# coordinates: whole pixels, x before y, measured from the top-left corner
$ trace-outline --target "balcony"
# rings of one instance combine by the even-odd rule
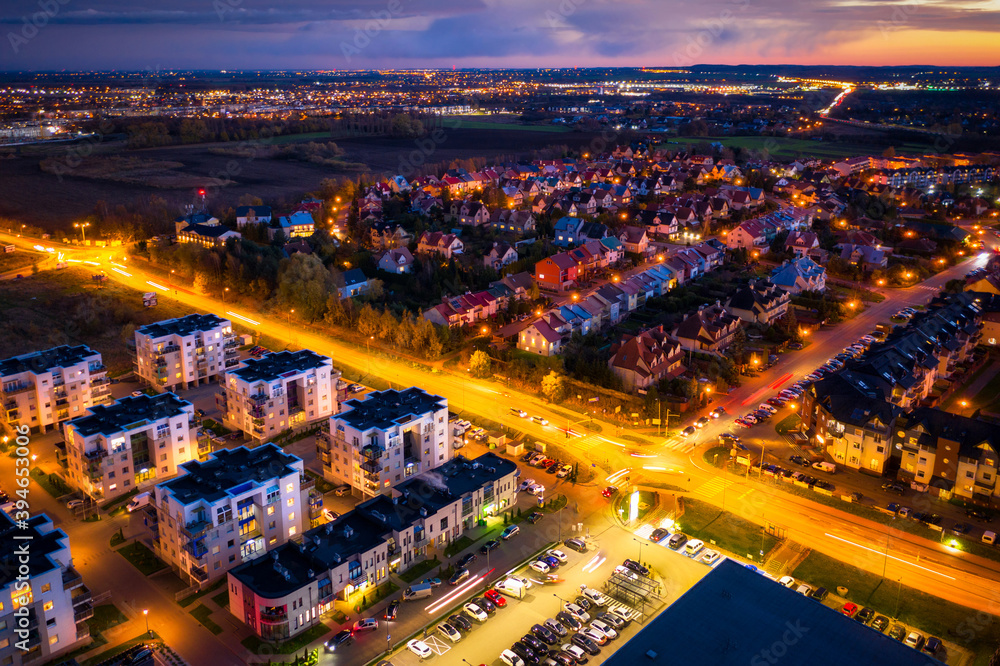
[[[225,355],[227,359],[233,357],[237,357],[239,354],[239,350],[235,347],[231,347],[227,346],[225,349]]]
[[[202,583],[208,580],[208,573],[204,568],[200,567],[192,567],[189,571],[192,578]]]
[[[315,487],[316,483],[316,479],[314,477],[307,475],[300,475],[300,490],[307,490]]]
[[[74,589],[83,585],[82,576],[73,567],[69,567],[62,572],[63,589],[69,590]]]
[[[35,385],[29,382],[27,383],[14,383],[6,385],[3,388],[2,393],[5,397],[14,395],[35,389]]]
[[[90,590],[84,586],[81,586],[77,589],[79,593],[72,595],[72,604],[74,608],[79,607],[84,605],[88,605],[92,603],[92,595]]]
[[[227,358],[225,361],[225,368],[235,367],[240,364],[240,360],[237,358]]]
[[[268,396],[263,393],[258,393],[249,396],[247,398],[251,405],[255,405],[260,406],[264,405],[268,400]]]
[[[94,610],[92,604],[88,603],[81,606],[74,606],[74,620],[76,624],[92,618],[94,615]]]
[[[190,522],[179,528],[179,532],[184,535],[189,539],[196,539],[204,535],[213,525],[212,521],[202,520]]]
[[[274,609],[269,612],[263,609],[260,612],[260,621],[263,622],[272,623],[287,622],[288,618],[287,612],[283,609]]]
[[[174,344],[170,344],[158,349],[154,353],[159,356],[167,354],[179,352],[181,348],[179,345]]]
[[[369,460],[363,459],[359,466],[366,475],[374,474],[376,479],[382,467],[380,462],[376,460]]]
[[[106,377],[101,377],[97,378],[91,378],[91,387],[95,388],[99,386],[110,385],[111,381]]]
[[[206,546],[199,541],[190,541],[181,548],[192,557],[197,560],[204,558],[208,551]]]

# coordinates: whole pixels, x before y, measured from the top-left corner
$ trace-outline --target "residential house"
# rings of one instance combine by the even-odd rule
[[[272,217],[272,211],[270,206],[240,206],[236,208],[236,216],[237,228],[241,228],[249,224],[270,224]]]
[[[267,228],[268,238],[273,242],[280,230],[286,239],[311,236],[314,232],[315,224],[312,214],[306,211],[298,211],[286,216],[279,217],[277,221],[272,221]]]
[[[785,252],[790,253],[797,259],[809,256],[811,250],[819,247],[818,237],[815,233],[807,231],[791,231],[786,239],[784,247]]]
[[[493,245],[489,252],[483,258],[484,265],[498,271],[503,267],[515,262],[518,260],[518,254],[515,248],[505,241],[494,241]]]
[[[417,254],[424,254],[439,255],[447,259],[451,259],[454,255],[462,253],[464,249],[464,245],[461,239],[454,234],[436,231],[434,232],[424,232],[419,239],[417,249]]]
[[[561,253],[546,258],[536,263],[534,277],[540,288],[558,291],[571,287],[574,283],[578,276],[578,265],[567,253]]]
[[[561,353],[564,341],[562,335],[558,332],[544,319],[539,318],[520,332],[517,345],[518,349],[545,356],[554,356]]]
[[[642,255],[646,255],[649,250],[649,240],[646,229],[642,227],[626,226],[618,236],[622,243],[626,252]]]
[[[662,326],[645,330],[635,335],[627,334],[619,341],[612,345],[609,366],[613,373],[620,378],[625,385],[633,390],[649,388],[662,380],[675,377],[684,371],[682,364],[684,351],[679,341],[667,333]]]
[[[561,247],[568,247],[579,242],[581,233],[585,222],[581,218],[567,216],[560,219],[555,223],[553,245]]]
[[[340,300],[362,296],[368,292],[368,279],[361,269],[356,268],[352,268],[340,274],[339,284],[334,285],[337,287]]]
[[[788,261],[772,270],[770,282],[793,295],[797,295],[803,292],[825,292],[826,280],[826,272],[825,268],[817,264],[812,259],[804,258]]]
[[[408,249],[404,247],[402,248],[388,250],[380,259],[378,263],[378,269],[390,273],[401,274],[412,272],[414,262],[414,258]]]
[[[726,234],[726,246],[731,249],[741,248],[752,249],[764,246],[767,242],[766,226],[760,220],[747,220]]]
[[[738,288],[726,305],[726,311],[745,322],[768,325],[785,315],[790,304],[790,296],[786,291],[764,280],[752,280],[748,283]]]
[[[673,334],[685,349],[720,354],[728,348],[741,324],[739,318],[729,313],[717,302],[715,305],[699,307],[697,311],[685,318],[674,330]]]
[[[856,265],[865,270],[873,270],[881,268],[886,268],[888,264],[888,258],[885,251],[880,247],[873,247],[865,245],[860,245],[842,244],[840,258],[852,265]]]

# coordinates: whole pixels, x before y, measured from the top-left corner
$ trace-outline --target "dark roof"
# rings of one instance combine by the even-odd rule
[[[18,526],[13,519],[4,512],[0,512],[0,589],[6,588],[17,579],[19,567],[27,567],[31,577],[36,577],[62,565],[51,558],[51,554],[68,545],[67,535],[60,529],[54,529],[51,521],[46,514],[37,514],[30,517],[23,526]],[[26,552],[19,551],[23,547],[27,548]],[[26,554],[28,561],[22,559]]]
[[[373,428],[385,429],[399,423],[407,423],[415,417],[445,408],[445,401],[443,397],[429,394],[418,387],[411,387],[402,391],[392,389],[370,393],[363,399],[352,399],[345,402],[341,412],[336,418],[342,420],[355,429],[363,431]]]
[[[989,423],[973,418],[957,415],[934,408],[918,408],[900,417],[896,422],[899,428],[909,430],[921,426],[925,433],[921,435],[919,443],[936,450],[938,438],[959,443],[959,456],[976,459],[980,457],[979,444],[987,443],[995,453],[1000,454],[1000,433],[995,424]]]
[[[214,329],[227,321],[213,314],[191,314],[183,317],[165,320],[140,327],[137,332],[155,339],[169,335],[187,336],[196,332]]]
[[[73,419],[69,422],[82,436],[88,437],[99,433],[109,435],[128,429],[132,429],[163,418],[179,415],[191,408],[191,403],[169,392],[153,396],[145,395],[124,397],[114,403],[88,407],[90,414]]]
[[[86,358],[98,354],[86,345],[70,346],[63,345],[54,348],[5,359],[0,362],[0,376],[8,376],[27,371],[35,373],[43,373],[53,368],[66,367],[80,363]]]
[[[262,205],[260,206],[240,206],[236,208],[236,217],[246,217],[252,208],[256,217],[269,217],[272,213],[271,207]]]
[[[760,304],[761,308],[766,311],[779,304],[783,300],[789,300],[785,297],[787,292],[767,281],[760,281],[749,283],[738,288],[728,303],[730,308],[752,311],[755,304]]]
[[[244,365],[231,372],[246,382],[267,381],[274,381],[288,373],[296,373],[321,366],[329,359],[310,350],[300,350],[298,351],[285,351],[269,353],[258,359],[248,359],[244,361]]]
[[[220,224],[216,225],[196,224],[190,224],[189,226],[181,230],[181,232],[186,232],[205,237],[218,238],[227,233],[232,231],[229,227]]]
[[[878,664],[882,666],[907,666],[934,663],[929,657],[818,602],[783,586],[731,560],[724,560],[605,661],[604,666],[633,666],[637,663],[658,666],[673,664],[710,664],[714,666],[733,666],[767,662],[767,658],[781,654],[781,663],[816,666],[841,666],[845,664]]]
[[[160,484],[159,487],[166,488],[179,503],[188,504],[202,499],[210,503],[227,495],[237,495],[262,482],[286,476],[297,470],[292,464],[302,461],[297,457],[283,452],[281,448],[271,443],[252,449],[243,446],[230,450],[222,449],[212,454],[210,459],[204,462],[195,460],[180,465],[180,476]]]
[[[366,282],[368,279],[360,268],[354,268],[346,271],[342,275],[345,286],[352,286]]]
[[[863,427],[877,417],[882,424],[889,424],[898,408],[887,401],[892,391],[892,387],[880,377],[850,370],[844,370],[820,379],[810,388],[819,404],[839,422]]]

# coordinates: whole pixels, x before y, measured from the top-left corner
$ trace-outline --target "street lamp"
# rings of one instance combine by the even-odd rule
[[[143,613],[145,621],[146,627],[146,631],[147,635],[151,635],[149,628],[148,617],[148,609],[143,609]]]
[[[229,288],[227,286],[226,288],[224,288],[223,296],[224,304],[226,301],[226,294],[229,290]]]
[[[86,241],[85,234],[85,229],[91,225],[88,221],[84,223],[74,223],[73,227],[81,229],[82,240],[85,244]]]
[[[294,308],[293,308],[288,311],[286,318],[286,323],[290,328],[290,315],[295,312]]]
[[[643,545],[647,545],[641,540],[633,538],[633,541],[637,542],[639,545],[639,557],[638,561],[641,565],[642,564],[641,553]]]

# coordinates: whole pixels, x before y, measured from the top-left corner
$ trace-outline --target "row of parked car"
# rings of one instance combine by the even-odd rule
[[[521,457],[521,462],[526,463],[530,466],[545,470],[546,473],[553,474],[558,478],[565,478],[572,472],[573,466],[560,460],[547,457],[544,453],[528,452]]]

